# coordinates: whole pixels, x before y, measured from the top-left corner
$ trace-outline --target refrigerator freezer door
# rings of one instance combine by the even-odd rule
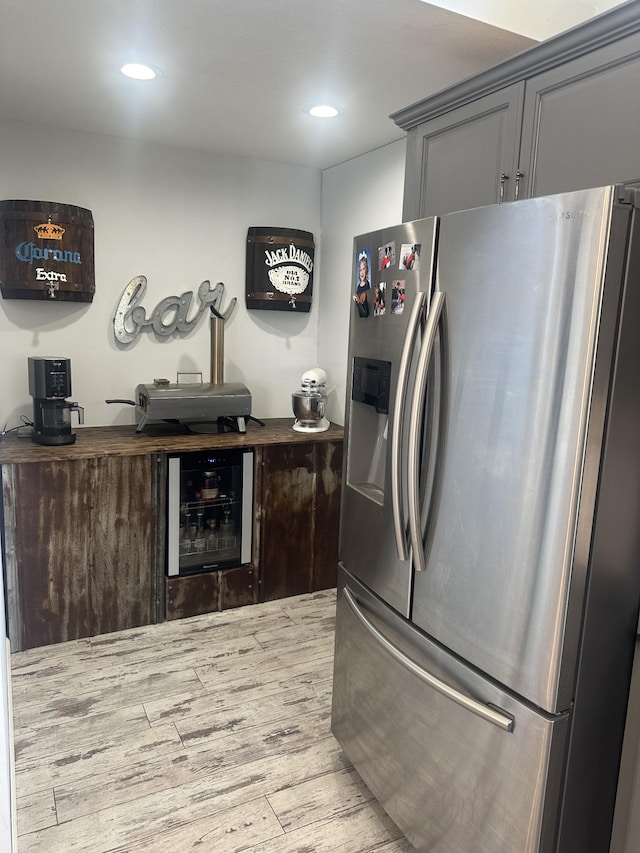
[[[438,853],[544,853],[554,848],[562,762],[567,733],[567,715],[555,717],[534,712],[436,646],[362,587],[355,579],[341,570],[339,583],[332,719],[332,730],[370,790],[417,849]],[[408,666],[397,661],[396,653],[409,660]]]
[[[341,509],[340,559],[359,577],[399,612],[408,615],[411,586],[411,565],[408,544],[406,495],[407,484],[398,473],[406,470],[406,461],[409,405],[416,358],[433,278],[436,219],[425,219],[357,237],[354,243],[354,286],[349,347],[349,379],[347,391],[345,424],[346,442]],[[370,276],[368,312],[358,302],[358,272],[364,260],[363,270]],[[394,447],[401,456],[397,466],[392,454]]]
[[[572,694],[560,695],[558,685],[563,655],[575,655],[580,616],[586,566],[575,566],[579,500],[588,503],[579,511],[592,514],[599,459],[591,466],[593,482],[585,486],[587,436],[599,455],[610,369],[595,371],[597,342],[605,338],[597,357],[611,362],[614,336],[602,334],[604,281],[607,260],[612,254],[613,187],[464,211],[441,218],[436,288],[445,292],[447,317],[445,346],[448,358],[447,428],[435,520],[426,535],[426,572],[416,573],[412,620],[429,635],[492,678],[551,713],[567,708]],[[620,280],[608,283],[608,324],[615,326]],[[615,208],[615,221],[626,234],[628,214]],[[579,614],[568,636],[567,612]],[[602,387],[595,387],[594,376],[600,376]]]

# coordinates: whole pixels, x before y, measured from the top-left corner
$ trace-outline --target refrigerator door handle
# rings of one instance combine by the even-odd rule
[[[422,346],[418,361],[415,383],[416,389],[411,406],[408,444],[408,503],[409,525],[414,564],[416,571],[424,571],[426,567],[422,542],[419,479],[420,457],[420,439],[426,390],[426,381],[433,353],[436,335],[444,307],[445,295],[441,290],[433,293],[431,306],[427,319]]]
[[[388,654],[426,684],[464,708],[506,732],[513,732],[515,724],[515,718],[498,707],[480,702],[466,695],[422,668],[397,647],[377,629],[362,611],[350,590],[346,586],[343,590],[344,598],[352,611],[367,631],[372,635]]]
[[[417,295],[410,317],[400,362],[397,389],[395,397],[391,435],[391,488],[392,514],[398,559],[407,561],[409,554],[402,504],[403,485],[402,480],[402,463],[401,440],[403,431],[408,382],[412,356],[427,295],[426,292],[420,291]]]

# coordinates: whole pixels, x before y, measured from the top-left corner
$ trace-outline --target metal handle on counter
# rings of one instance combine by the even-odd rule
[[[455,702],[462,707],[503,730],[507,732],[513,732],[515,721],[514,717],[498,708],[478,701],[466,695],[422,668],[398,648],[377,629],[362,611],[350,590],[345,587],[343,593],[345,599],[354,614],[365,628],[387,652],[393,658],[425,683],[447,698]]]
[[[420,460],[420,436],[422,427],[427,375],[430,365],[437,331],[444,305],[445,296],[442,291],[434,292],[423,338],[423,342],[419,357],[415,380],[415,391],[411,408],[408,443],[408,507],[410,538],[412,547],[414,566],[417,571],[425,571],[424,553],[421,529],[421,520],[419,486]]]
[[[184,375],[184,376],[188,375],[193,376],[199,376],[199,384],[203,384],[203,375],[202,371],[178,371],[176,377],[176,383],[180,385],[180,377]],[[198,384],[197,382],[192,384]]]
[[[427,293],[418,291],[410,317],[399,367],[399,373],[393,413],[391,436],[391,489],[392,513],[397,552],[399,560],[408,560],[409,554],[406,539],[402,507],[402,466],[401,441],[404,425],[404,417],[408,382],[411,359]]]

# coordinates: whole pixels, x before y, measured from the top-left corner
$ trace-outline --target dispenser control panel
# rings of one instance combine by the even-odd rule
[[[70,358],[28,357],[29,395],[39,399],[63,399],[71,395],[71,381]]]
[[[373,406],[378,413],[387,414],[389,410],[389,401],[391,378],[391,362],[368,358],[354,357],[353,362],[352,400]]]

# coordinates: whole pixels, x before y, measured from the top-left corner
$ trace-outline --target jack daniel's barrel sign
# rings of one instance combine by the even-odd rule
[[[310,312],[312,298],[314,255],[313,234],[302,230],[261,227],[253,227],[248,230],[247,243],[246,291],[246,308],[300,312]]]
[[[91,302],[95,291],[93,218],[90,210],[70,205],[43,201],[5,200],[0,202],[0,287],[3,298]]]

